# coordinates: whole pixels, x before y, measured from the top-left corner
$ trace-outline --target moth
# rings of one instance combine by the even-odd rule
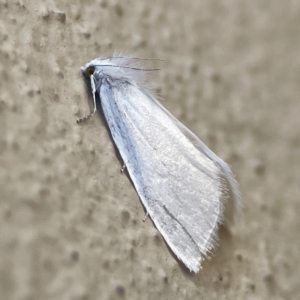
[[[80,69],[92,94],[93,102],[93,112],[77,122],[85,121],[95,114],[100,104],[112,137],[124,163],[122,170],[126,168],[146,212],[150,217],[168,245],[177,257],[192,272],[196,273],[200,270],[202,262],[216,244],[218,228],[223,219],[224,193],[226,188],[223,181],[224,177],[238,207],[240,202],[240,194],[237,183],[228,165],[214,153],[193,133],[181,123],[167,110],[162,106],[151,91],[145,77],[146,70],[135,66],[136,57],[115,55],[111,57],[93,59]]]

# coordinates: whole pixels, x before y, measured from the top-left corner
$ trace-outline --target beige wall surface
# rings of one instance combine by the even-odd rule
[[[0,0],[0,299],[28,300],[43,299],[84,300],[105,299],[300,299],[300,220],[299,216],[300,176],[300,33],[300,1],[235,0],[143,1],[76,0],[70,1]],[[116,50],[128,52],[140,57],[157,57],[165,62],[147,62],[146,66],[162,68],[155,75],[164,105],[181,121],[201,138],[213,151],[230,164],[239,182],[244,204],[243,216],[236,223],[221,228],[219,245],[198,274],[191,274],[171,253],[150,219],[143,223],[144,210],[128,177],[120,172],[120,162],[101,118],[97,116],[79,126],[75,120],[89,112],[88,97],[79,68],[93,58],[110,55]]]

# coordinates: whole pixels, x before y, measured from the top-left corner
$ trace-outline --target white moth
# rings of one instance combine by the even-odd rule
[[[144,69],[139,69],[131,63],[135,58],[128,56],[114,56],[106,58],[97,58],[87,63],[81,70],[92,93],[94,109],[90,115],[77,121],[82,122],[90,117],[96,112],[99,99],[107,123],[113,139],[118,149],[129,174],[137,192],[146,210],[146,216],[149,214],[155,225],[171,249],[190,271],[196,272],[200,270],[202,261],[216,244],[218,226],[223,219],[224,185],[221,178],[226,179],[237,207],[241,201],[237,183],[234,178],[229,166],[215,154],[194,134],[182,124],[163,107],[145,85]]]

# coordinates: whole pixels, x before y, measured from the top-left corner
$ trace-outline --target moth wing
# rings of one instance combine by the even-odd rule
[[[114,141],[117,146],[138,194],[142,202],[153,221],[169,246],[179,259],[193,272],[198,272],[201,266],[201,260],[212,248],[216,239],[217,230],[222,214],[222,185],[220,177],[223,173],[222,169],[214,157],[210,157],[206,152],[210,150],[200,141],[201,148],[196,137],[159,104],[151,95],[133,82],[119,81],[107,77],[103,79],[99,90],[103,111]]]

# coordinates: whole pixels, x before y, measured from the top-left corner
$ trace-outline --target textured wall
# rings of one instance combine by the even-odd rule
[[[90,300],[95,299],[294,299],[300,298],[300,220],[299,216],[300,104],[299,100],[300,84],[300,6],[297,1],[238,0],[168,1],[106,1],[78,0],[68,1],[0,0],[0,298],[21,300],[48,299]],[[156,75],[164,105],[226,161],[232,165],[243,195],[244,215],[237,224],[220,230],[220,245],[215,251],[211,261],[205,261],[201,273],[192,275],[174,258],[150,220],[143,223],[144,210],[128,178],[120,173],[120,165],[107,132],[100,119],[96,117],[79,126],[75,119],[88,113],[88,100],[79,67],[94,57],[111,55],[114,50],[126,50],[140,57],[156,57],[166,60],[158,66],[162,68]]]

